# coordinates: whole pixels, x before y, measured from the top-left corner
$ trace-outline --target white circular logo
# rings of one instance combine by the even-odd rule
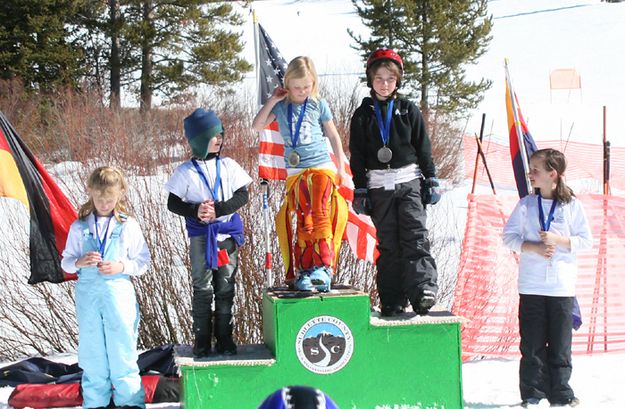
[[[344,367],[350,360],[353,352],[354,342],[350,328],[344,322],[337,318],[332,316],[320,316],[311,319],[304,324],[299,331],[296,338],[295,345],[297,357],[304,367],[313,372],[319,374],[330,374],[338,371]]]

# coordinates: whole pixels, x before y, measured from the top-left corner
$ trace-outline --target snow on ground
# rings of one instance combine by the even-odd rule
[[[579,409],[620,409],[625,408],[625,396],[623,392],[623,366],[625,362],[625,354],[599,354],[591,356],[582,355],[573,357],[573,369],[571,385],[580,401]],[[516,408],[520,403],[518,388],[518,360],[489,359],[480,361],[468,362],[463,365],[463,386],[465,405],[465,409],[475,409]],[[541,401],[541,408],[550,407],[546,401]]]
[[[500,409],[519,408],[520,400],[518,390],[518,360],[498,359],[486,359],[479,361],[472,361],[463,364],[463,390],[465,405],[465,409]],[[625,354],[597,354],[592,356],[580,355],[573,358],[573,371],[571,384],[581,402],[579,409],[620,409],[625,408],[625,394],[623,394],[623,378],[622,371],[625,366]],[[9,396],[13,388],[5,387],[0,389],[0,409],[7,409]],[[148,405],[148,408],[171,409],[180,409],[180,404],[162,403]],[[66,354],[60,357],[53,358],[66,363],[76,362],[71,355]],[[549,406],[547,402],[543,400],[540,407],[545,409]],[[9,364],[0,364],[1,367]]]

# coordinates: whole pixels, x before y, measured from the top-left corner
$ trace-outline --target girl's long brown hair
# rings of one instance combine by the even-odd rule
[[[565,183],[563,178],[567,165],[566,159],[563,153],[557,150],[550,148],[545,149],[541,149],[534,152],[531,157],[541,160],[544,168],[548,171],[556,170],[557,176],[556,187],[553,194],[555,200],[562,203],[569,203],[575,195],[572,189]]]
[[[92,172],[87,181],[87,188],[91,191],[97,191],[103,194],[120,193],[120,197],[116,204],[114,211],[115,218],[120,222],[124,222],[128,213],[128,205],[126,199],[126,193],[129,187],[121,170],[115,167],[108,166],[104,166],[96,169]],[[79,218],[83,219],[96,210],[90,194],[89,200],[80,207],[78,214]]]

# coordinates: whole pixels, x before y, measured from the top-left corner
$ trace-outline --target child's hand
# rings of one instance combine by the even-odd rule
[[[543,242],[538,244],[537,253],[548,259],[552,258],[555,253],[556,248],[556,244],[548,244]]]
[[[208,200],[200,204],[200,205],[198,209],[198,217],[201,221],[205,222],[209,222],[214,219],[215,219],[215,214],[214,203],[212,200]]]
[[[100,273],[104,275],[111,275],[118,274],[124,271],[124,267],[123,263],[119,262],[109,261],[102,261],[97,264]]]
[[[276,99],[278,101],[283,100],[288,94],[288,90],[284,88],[280,87],[276,87],[273,92],[272,94],[272,98]]]
[[[199,205],[198,209],[197,218],[206,223],[209,219],[210,205],[211,201],[206,201],[202,203]]]
[[[207,201],[207,213],[206,211],[207,221],[210,221],[208,222],[215,220],[216,216],[215,208],[214,205],[214,201],[210,200],[212,201]]]
[[[80,268],[95,266],[102,261],[100,253],[95,251],[91,251],[86,253],[75,262],[75,267]]]
[[[553,245],[557,245],[557,240],[559,236],[556,234],[552,232],[548,231],[540,231],[539,234],[543,243]]]
[[[349,181],[350,177],[348,173],[343,169],[338,169],[336,175],[336,182],[337,186],[339,186],[344,182]]]

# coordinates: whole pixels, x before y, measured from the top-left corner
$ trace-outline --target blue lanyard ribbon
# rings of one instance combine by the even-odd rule
[[[538,194],[538,198],[539,220],[543,231],[549,231],[550,225],[554,218],[554,214],[557,203],[558,202],[554,199],[551,206],[547,220],[546,221],[542,205],[542,199],[540,194]]]
[[[287,109],[287,119],[289,128],[289,132],[292,145],[293,149],[296,147],[299,139],[300,131],[305,112],[307,106],[308,98],[306,98],[301,109],[299,113],[297,122],[295,127],[295,131],[293,131],[292,117],[293,115],[293,107],[291,103],[288,104]]]
[[[393,99],[390,100],[386,114],[386,120],[384,123],[382,120],[381,110],[378,101],[374,98],[374,109],[381,138],[384,146],[386,146],[388,142],[390,133],[390,127],[394,103]]]
[[[215,183],[212,189],[211,188],[208,179],[195,159],[192,159],[192,162],[198,172],[206,187],[208,188],[212,195],[213,200],[218,201],[218,191],[221,184],[220,169],[220,158],[218,155],[216,158],[216,174]]]
[[[105,250],[108,233],[108,231],[112,217],[113,216],[109,216],[108,221],[106,225],[106,230],[105,230],[103,238],[101,239],[98,229],[98,218],[95,212],[94,213],[96,237],[99,252],[102,257],[104,257],[104,252]]]

